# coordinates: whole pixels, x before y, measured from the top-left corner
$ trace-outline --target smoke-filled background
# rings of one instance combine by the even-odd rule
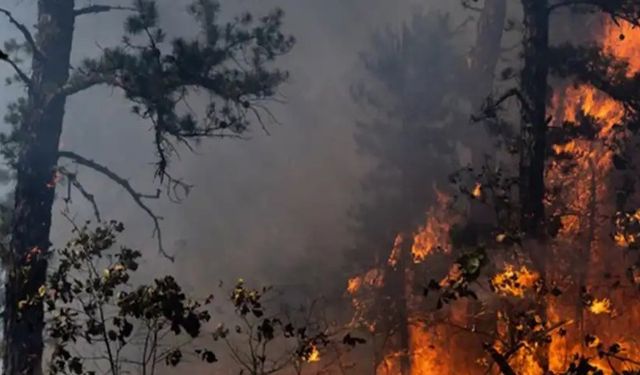
[[[165,249],[175,257],[173,264],[159,254],[151,220],[121,187],[91,170],[80,168],[79,181],[95,196],[103,218],[122,220],[127,228],[120,242],[144,252],[143,278],[171,274],[198,296],[217,291],[219,280],[229,285],[238,278],[250,279],[253,285],[273,285],[284,291],[289,302],[325,294],[343,315],[350,314],[344,290],[349,278],[387,257],[396,234],[413,230],[423,221],[433,198],[433,184],[443,182],[454,168],[467,162],[460,152],[460,139],[475,137],[466,133],[472,103],[486,92],[474,96],[466,71],[475,35],[474,13],[460,8],[459,1],[416,0],[221,0],[221,23],[246,10],[259,16],[278,6],[285,11],[284,31],[298,40],[292,52],[274,63],[290,73],[290,80],[279,90],[282,101],[267,104],[277,121],[267,122],[264,130],[256,122],[244,140],[205,139],[192,151],[183,147],[168,169],[171,175],[193,185],[192,192],[177,204],[164,197],[149,204],[162,219],[161,226]],[[97,161],[128,180],[139,192],[152,193],[160,186],[154,177],[156,159],[150,125],[131,113],[130,105],[118,90],[99,86],[69,99],[61,147]],[[115,12],[77,19],[72,64],[99,54],[100,49],[120,45],[126,13]],[[64,205],[65,185],[58,185],[52,239],[58,247],[71,237],[69,218],[79,223],[94,216],[91,205],[75,191],[70,205]],[[169,38],[195,35],[199,30],[186,10],[191,0],[158,0],[160,21]],[[4,6],[27,25],[35,23],[35,5],[31,1],[8,0]],[[22,93],[16,84],[0,92],[0,102],[7,104]],[[0,35],[4,39],[20,36],[0,18]],[[197,113],[202,104],[196,94],[188,100]],[[0,76],[12,74],[6,66],[0,65]],[[437,9],[448,11],[448,20],[436,13]],[[378,106],[368,101],[375,96]],[[78,6],[91,4],[78,0]]]
[[[270,108],[280,124],[268,123],[268,134],[255,125],[247,140],[205,140],[193,153],[183,148],[181,157],[170,166],[172,174],[194,185],[192,193],[179,205],[163,200],[152,204],[159,215],[163,216],[162,229],[167,250],[176,255],[176,262],[153,261],[153,269],[171,270],[190,285],[200,288],[220,280],[248,277],[264,282],[289,285],[327,282],[326,273],[340,272],[345,258],[343,252],[352,245],[352,220],[350,212],[359,195],[361,178],[371,164],[365,155],[358,154],[354,140],[355,123],[362,116],[349,91],[363,68],[358,54],[367,50],[374,32],[385,27],[398,28],[411,12],[440,6],[436,1],[338,0],[285,0],[251,1],[221,1],[224,18],[248,10],[258,15],[280,6],[286,13],[284,29],[298,39],[295,50],[277,63],[291,72],[291,80],[280,90],[285,103],[272,103]],[[104,88],[96,88],[71,99],[67,108],[63,147],[107,165],[142,191],[154,192],[153,167],[154,156],[148,124],[135,117],[119,92]],[[88,170],[82,170],[79,178],[97,198],[104,218],[123,220],[127,227],[123,242],[146,251],[154,259],[157,246],[152,236],[152,223],[122,189]],[[115,13],[79,18],[73,54],[76,62],[120,41],[124,14]],[[189,35],[197,31],[186,11],[188,0],[159,0],[161,21],[169,36]],[[35,23],[35,5],[29,1],[8,0],[5,6],[27,25]],[[61,202],[54,213],[53,243],[60,244],[69,236],[69,225],[59,212],[65,208]],[[91,207],[76,193],[70,211],[80,221],[91,216]],[[19,86],[10,86],[0,91],[0,98],[5,104],[21,93]],[[18,35],[4,19],[0,24],[0,34],[5,40]],[[4,77],[11,72],[3,65],[0,71]]]

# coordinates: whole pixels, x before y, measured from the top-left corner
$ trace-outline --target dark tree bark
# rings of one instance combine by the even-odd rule
[[[40,287],[45,283],[47,266],[46,254],[50,245],[49,236],[55,187],[55,174],[60,136],[64,117],[66,96],[53,96],[52,91],[63,85],[68,79],[74,25],[73,0],[38,0],[38,32],[36,43],[42,56],[33,54],[31,85],[28,94],[28,106],[20,127],[20,132],[25,138],[17,162],[17,183],[15,193],[15,207],[7,277],[4,337],[5,337],[4,374],[40,374],[43,346],[43,305],[37,298]]]
[[[411,241],[403,241],[399,261],[395,270],[393,277],[395,284],[392,290],[395,290],[399,297],[396,301],[398,305],[398,329],[399,333],[400,349],[403,354],[400,358],[400,375],[411,375],[411,361],[412,355],[410,325],[410,313],[408,309],[407,289],[411,289],[407,286],[410,281],[407,277],[411,263]],[[412,238],[406,234],[404,238]]]
[[[506,0],[487,0],[478,21],[476,43],[474,47],[471,59],[470,72],[470,76],[477,82],[474,86],[475,91],[470,96],[472,103],[475,107],[481,104],[491,93],[495,76],[495,72],[498,61],[501,54],[501,42],[503,37],[507,6]]]
[[[544,206],[545,186],[545,172],[547,141],[547,105],[549,68],[548,64],[550,15],[547,0],[522,0],[524,19],[523,54],[524,64],[521,74],[521,122],[519,177],[519,192],[521,223],[521,229],[527,238],[544,240],[545,235],[545,210]],[[544,247],[534,247],[531,252],[531,258],[541,273],[545,274],[547,253]],[[536,360],[544,372],[548,371],[549,365],[548,348],[542,345],[534,353]],[[544,320],[546,316],[546,304],[542,301],[537,301],[536,306],[537,312]]]
[[[520,165],[520,184],[519,189],[521,209],[521,224],[523,232],[530,237],[539,238],[543,234],[545,185],[544,178],[546,152],[548,76],[549,70],[547,58],[549,50],[549,21],[548,0],[522,0],[524,16],[524,65],[521,76],[521,87],[523,100],[522,111]]]
[[[195,139],[230,136],[243,132],[250,126],[248,114],[253,113],[259,121],[261,108],[252,103],[273,99],[279,85],[287,79],[288,73],[268,66],[272,60],[289,52],[294,42],[293,38],[280,32],[282,11],[276,10],[254,21],[228,23],[222,26],[226,33],[213,33],[220,37],[189,40],[180,37],[175,40],[169,53],[163,53],[157,46],[156,36],[164,33],[156,23],[154,2],[135,2],[135,8],[116,6],[89,6],[74,10],[75,0],[38,0],[37,34],[34,39],[27,27],[16,20],[8,10],[0,7],[0,11],[23,35],[32,52],[32,71],[30,77],[6,55],[0,57],[12,66],[20,79],[28,88],[28,97],[20,112],[21,117],[12,145],[18,147],[15,163],[17,178],[10,247],[7,262],[5,321],[4,372],[8,374],[37,374],[41,372],[44,320],[43,306],[40,300],[47,274],[47,258],[50,245],[49,238],[59,157],[64,157],[104,175],[129,193],[134,202],[153,219],[159,250],[163,252],[157,217],[142,200],[157,199],[160,193],[151,195],[135,192],[128,182],[100,164],[71,152],[60,153],[59,146],[67,97],[101,84],[121,89],[136,108],[144,107],[141,116],[154,124],[153,139],[158,160],[156,174],[160,183],[173,189],[186,186],[182,181],[171,178],[167,171],[169,161],[173,155],[173,142],[187,143]],[[70,78],[70,57],[76,16],[107,12],[112,10],[126,10],[134,13],[128,18],[126,35],[131,36],[145,29],[147,37],[147,46],[134,49],[119,48],[105,49],[99,58],[84,60]],[[191,116],[180,113],[177,105],[191,88],[205,90],[218,110],[208,112],[206,121],[197,121]],[[193,15],[204,36],[220,27],[213,23],[217,9],[213,0],[200,0]],[[238,56],[250,50],[252,54],[245,64],[239,62]],[[197,63],[187,63],[194,54],[200,55]],[[241,66],[231,70],[226,64],[231,61]]]

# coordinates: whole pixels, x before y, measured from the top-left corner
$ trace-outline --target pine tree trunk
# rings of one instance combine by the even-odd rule
[[[398,304],[398,314],[399,350],[404,354],[400,356],[400,375],[411,375],[412,351],[411,343],[410,320],[409,301],[411,290],[411,280],[407,277],[411,266],[411,241],[403,241],[396,271],[393,276],[396,284],[394,289],[397,290],[398,296],[395,302]],[[403,238],[409,239],[412,238],[409,234],[404,234]]]
[[[520,176],[520,188],[521,220],[522,230],[530,237],[536,238],[542,236],[544,217],[544,201],[545,187],[544,178],[546,145],[547,117],[546,111],[548,90],[547,85],[548,75],[549,25],[548,0],[522,0],[524,15],[524,66],[521,77],[521,88],[524,101],[523,108],[523,121],[521,125]]]
[[[43,343],[44,316],[42,304],[35,298],[46,279],[47,262],[44,256],[50,245],[49,238],[51,223],[51,215],[55,189],[55,173],[60,135],[62,128],[66,100],[64,96],[53,97],[51,92],[66,82],[69,74],[70,56],[74,25],[74,0],[38,0],[37,45],[45,58],[39,60],[34,53],[32,65],[32,86],[28,94],[28,106],[21,124],[20,130],[24,137],[17,163],[17,184],[15,192],[15,208],[6,284],[4,374],[41,374]]]
[[[545,217],[544,201],[545,189],[545,181],[544,177],[546,157],[547,109],[548,83],[549,69],[547,59],[549,48],[549,21],[548,0],[522,0],[524,19],[524,35],[523,44],[524,66],[521,74],[522,116],[520,145],[519,186],[521,213],[521,229],[529,239],[544,239],[545,235],[544,225]],[[546,274],[546,252],[544,247],[535,246],[530,255],[536,266],[542,274]],[[541,345],[534,354],[544,373],[548,373],[549,365],[548,347]],[[546,303],[539,299],[536,303],[537,314],[546,321]]]
[[[475,92],[470,93],[470,98],[474,107],[480,105],[491,93],[495,76],[495,72],[498,61],[501,54],[501,43],[505,25],[507,5],[505,0],[487,0],[478,21],[477,34],[476,41],[471,58],[470,75],[475,82],[474,86]]]

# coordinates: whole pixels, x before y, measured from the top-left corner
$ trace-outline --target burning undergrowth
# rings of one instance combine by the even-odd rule
[[[529,241],[519,232],[514,213],[514,180],[501,162],[487,163],[479,173],[470,168],[453,175],[454,188],[449,191],[435,189],[435,203],[426,211],[426,221],[414,231],[399,233],[385,261],[349,281],[347,290],[355,312],[351,327],[367,331],[372,339],[376,371],[378,375],[407,374],[413,375],[498,373],[537,375],[587,370],[612,374],[640,370],[640,347],[635,341],[634,327],[640,326],[640,314],[636,301],[640,269],[628,251],[638,247],[640,215],[634,205],[633,182],[627,177],[634,159],[627,156],[636,139],[626,125],[631,109],[589,84],[569,84],[558,80],[549,107],[549,153],[545,170],[546,241]],[[640,31],[627,24],[607,21],[597,35],[604,52],[625,61],[627,78],[640,72]]]

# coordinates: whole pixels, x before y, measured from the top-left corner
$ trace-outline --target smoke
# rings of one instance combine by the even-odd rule
[[[89,170],[80,169],[79,179],[96,198],[104,218],[122,220],[128,229],[123,236],[122,243],[145,251],[148,277],[169,271],[198,292],[207,293],[220,280],[231,282],[240,276],[256,282],[296,288],[312,285],[321,292],[344,287],[345,250],[355,246],[353,208],[362,196],[362,181],[372,164],[366,155],[359,154],[354,139],[357,121],[363,118],[362,108],[353,102],[350,90],[363,71],[360,53],[370,49],[372,34],[387,27],[396,30],[418,10],[439,9],[456,10],[458,2],[441,2],[430,0],[322,0],[223,0],[222,18],[227,19],[247,9],[258,16],[278,6],[285,11],[285,30],[296,37],[297,43],[291,54],[276,63],[291,72],[291,79],[280,91],[286,103],[271,103],[270,108],[279,122],[267,125],[267,132],[255,125],[247,140],[205,140],[192,152],[184,148],[171,166],[171,174],[194,185],[192,193],[178,205],[163,199],[149,204],[164,219],[161,223],[166,250],[176,255],[176,263],[170,263],[158,255],[151,221],[119,186]],[[108,166],[142,192],[153,193],[157,188],[153,176],[155,159],[149,125],[130,113],[130,106],[117,90],[99,87],[70,98],[61,146]],[[74,42],[73,61],[77,64],[82,58],[99,55],[100,49],[120,44],[124,12],[79,18]],[[190,0],[159,0],[161,23],[169,37],[195,35],[195,26],[185,10]],[[54,212],[53,243],[60,246],[69,238],[71,227],[61,212],[68,209],[60,198]],[[35,24],[35,3],[16,0],[5,6],[27,25]],[[79,222],[92,218],[92,207],[76,192],[68,211]],[[21,93],[14,85],[0,92],[0,102],[7,102]],[[5,37],[20,37],[7,22],[0,22],[0,30]],[[0,65],[1,75],[11,74],[6,65]],[[57,191],[61,198],[67,193],[62,186]],[[78,6],[89,3],[78,0]]]
[[[359,68],[358,53],[367,48],[372,32],[387,25],[399,25],[416,6],[425,6],[426,1],[351,0],[302,0],[222,1],[223,17],[230,17],[246,9],[260,15],[277,6],[286,11],[285,29],[299,40],[294,51],[278,63],[291,72],[291,81],[281,90],[286,103],[273,103],[271,108],[279,123],[268,125],[268,134],[256,125],[248,140],[205,140],[193,153],[185,149],[171,167],[172,173],[195,186],[191,195],[179,205],[163,200],[151,204],[163,218],[162,227],[166,249],[175,254],[177,260],[173,265],[157,255],[151,222],[120,187],[88,170],[80,170],[79,179],[97,198],[104,218],[123,220],[128,228],[122,243],[142,249],[149,255],[149,268],[156,272],[172,272],[197,289],[206,289],[209,284],[238,277],[249,277],[262,282],[288,285],[321,281],[341,269],[344,251],[352,242],[349,211],[360,189],[360,179],[368,165],[356,151],[353,134],[359,110],[351,101],[349,89]],[[129,106],[117,91],[106,88],[95,88],[69,100],[63,139],[63,149],[72,150],[108,166],[142,192],[154,192],[153,168],[154,156],[148,124],[129,113]],[[115,13],[78,19],[73,56],[76,63],[86,56],[95,56],[101,49],[120,43],[124,13]],[[189,0],[161,0],[161,21],[169,35],[191,35],[195,29],[185,10]],[[70,225],[60,212],[66,208],[60,199],[54,213],[53,243],[60,246],[69,236]],[[35,3],[14,1],[6,6],[28,26],[35,21]],[[80,222],[91,217],[92,207],[75,193],[69,212]],[[15,86],[2,91],[0,98],[4,103],[15,97],[20,88]],[[3,36],[19,36],[4,20],[0,25]],[[11,72],[3,65],[0,71],[5,76]],[[65,195],[65,189],[59,188],[59,196]]]
[[[171,166],[171,173],[195,186],[191,194],[178,205],[165,199],[150,203],[152,208],[165,219],[161,223],[166,250],[177,257],[174,264],[158,255],[151,221],[120,186],[88,170],[81,169],[79,179],[96,198],[104,218],[124,221],[127,228],[121,243],[144,251],[146,277],[170,272],[198,294],[214,292],[220,279],[228,283],[239,277],[298,291],[325,292],[344,287],[345,251],[355,246],[353,208],[362,196],[362,181],[372,165],[367,156],[358,153],[354,136],[357,122],[364,116],[363,109],[353,102],[350,91],[357,77],[364,75],[359,53],[369,50],[374,32],[387,27],[397,30],[416,10],[434,8],[456,10],[456,3],[426,0],[222,0],[223,17],[228,18],[246,9],[260,16],[276,6],[285,10],[285,30],[296,37],[297,43],[292,53],[276,63],[291,72],[291,79],[281,90],[285,103],[272,103],[270,108],[279,122],[267,125],[267,132],[255,125],[247,140],[204,140],[193,152],[183,149]],[[61,146],[108,166],[142,192],[153,193],[157,188],[153,176],[155,159],[149,125],[130,113],[130,107],[118,91],[102,87],[90,90],[69,100]],[[78,19],[72,59],[76,63],[120,42],[124,13],[115,13]],[[159,0],[161,23],[169,36],[193,35],[195,28],[185,9],[191,0]],[[68,209],[60,198],[55,208],[52,238],[55,245],[62,245],[70,237],[70,225],[60,212]],[[34,24],[35,2],[12,1],[8,8],[27,25]],[[92,207],[76,192],[69,208],[69,214],[79,222],[92,217]],[[0,102],[6,102],[16,96],[17,86],[0,92]],[[0,21],[0,35],[18,36],[6,22]],[[7,76],[11,71],[0,64],[0,75]],[[57,193],[62,197],[66,190],[60,186]]]

